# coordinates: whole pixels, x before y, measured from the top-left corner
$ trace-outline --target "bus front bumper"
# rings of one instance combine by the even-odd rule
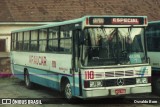
[[[116,88],[112,89],[97,89],[87,90],[83,90],[83,98],[87,98],[102,97],[117,96],[122,95],[132,94],[145,93],[151,93],[152,89],[151,91],[151,85],[147,86],[143,86],[129,87]]]

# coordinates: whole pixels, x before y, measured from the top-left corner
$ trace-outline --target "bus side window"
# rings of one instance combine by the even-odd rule
[[[41,52],[45,52],[46,50],[46,41],[40,41],[39,51]]]
[[[15,52],[16,48],[16,43],[17,33],[13,33],[12,36],[12,50],[14,50]]]
[[[153,49],[151,50],[156,51],[160,51],[160,44],[159,40],[160,42],[160,37],[153,37],[152,45]]]
[[[38,49],[38,30],[34,30],[36,31],[31,31],[31,40],[30,51],[37,51]]]
[[[22,45],[23,47],[23,32],[19,32],[18,35],[17,46],[17,50],[21,51],[23,49]]]
[[[23,50],[25,51],[29,51],[29,40],[30,38],[28,30],[27,32],[24,32],[24,39]]]
[[[49,40],[48,43],[48,47],[47,51],[52,52],[58,52],[58,41],[59,31],[59,27],[52,27],[54,28],[49,28],[49,38],[48,36]]]
[[[46,51],[47,43],[47,29],[41,29],[39,33],[39,51],[41,52],[45,52]]]
[[[72,30],[70,29],[71,25],[67,25],[65,26],[61,26],[60,35],[60,45],[59,50],[60,52],[71,53],[72,41]]]
[[[155,32],[147,34],[147,47],[148,51],[152,51],[150,52],[155,51],[157,51],[155,52],[160,51],[160,44],[159,40],[160,42],[160,38],[157,34],[157,37]]]

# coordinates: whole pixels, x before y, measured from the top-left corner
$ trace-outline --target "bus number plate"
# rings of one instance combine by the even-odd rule
[[[126,89],[116,89],[115,92],[116,95],[125,94],[126,93]]]

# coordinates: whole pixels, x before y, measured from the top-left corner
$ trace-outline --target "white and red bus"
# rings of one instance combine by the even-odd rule
[[[12,42],[11,45],[11,61],[12,71],[14,76],[24,80],[27,87],[31,88],[32,84],[35,83],[58,90],[64,93],[65,98],[70,100],[74,97],[85,98],[93,98],[113,96],[117,96],[129,94],[144,93],[151,93],[151,67],[148,62],[147,58],[145,42],[145,28],[147,25],[147,16],[86,16],[81,18],[42,26],[18,30],[12,32],[11,37]]]

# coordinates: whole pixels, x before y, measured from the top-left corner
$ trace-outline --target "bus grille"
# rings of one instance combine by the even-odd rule
[[[115,71],[115,77],[123,77],[124,75],[124,71]]]
[[[105,77],[114,77],[114,71],[112,72],[105,72]]]
[[[134,75],[134,71],[132,70],[127,70],[129,71],[125,71],[125,76],[133,76]]]
[[[133,70],[129,70],[127,71],[115,71],[105,72],[105,77],[117,77],[130,76],[134,76],[134,71]]]
[[[117,81],[119,80],[117,79],[112,79],[108,80],[105,80],[104,83],[105,88],[106,87],[115,86],[119,86]],[[123,86],[126,85],[135,85],[136,83],[136,78],[124,78],[123,81],[123,83],[124,81]]]

